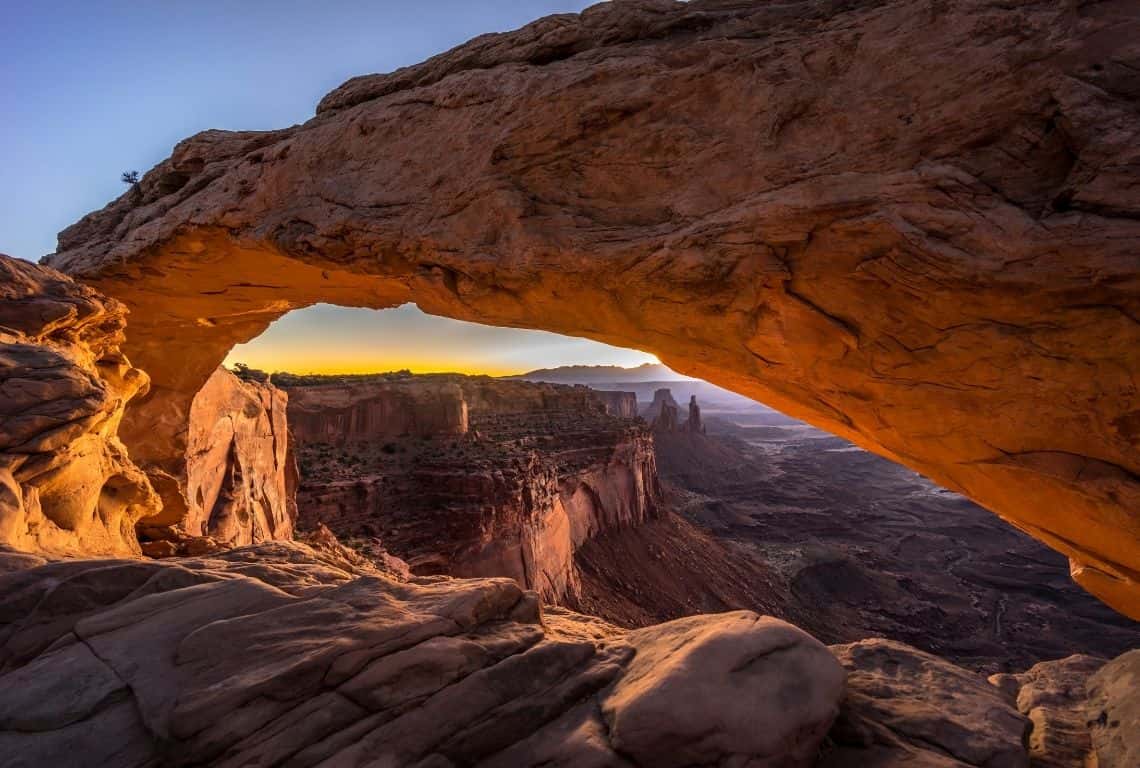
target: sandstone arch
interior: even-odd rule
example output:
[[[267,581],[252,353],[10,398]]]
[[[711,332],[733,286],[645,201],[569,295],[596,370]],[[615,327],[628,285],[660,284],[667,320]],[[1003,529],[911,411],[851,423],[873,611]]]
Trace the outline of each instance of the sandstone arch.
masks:
[[[596,6],[581,15],[551,17],[509,34],[484,36],[413,68],[351,80],[323,100],[315,117],[301,126],[263,133],[210,131],[188,139],[126,195],[65,231],[49,263],[94,285],[130,306],[127,353],[154,380],[150,396],[128,413],[123,436],[138,461],[177,474],[181,433],[190,399],[234,343],[250,339],[283,313],[318,301],[382,308],[413,300],[428,312],[492,324],[540,328],[653,351],[674,368],[737,390],[894,459],[977,501],[1072,558],[1076,579],[1111,604],[1140,618],[1140,187],[1139,18],[1132,2],[1006,4],[990,0],[761,4],[708,0],[684,4],[646,1]]]

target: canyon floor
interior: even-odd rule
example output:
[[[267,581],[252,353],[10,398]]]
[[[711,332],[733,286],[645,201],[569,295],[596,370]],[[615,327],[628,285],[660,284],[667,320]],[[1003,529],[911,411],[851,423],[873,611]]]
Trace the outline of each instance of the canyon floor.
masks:
[[[728,402],[705,410],[708,435],[656,434],[658,466],[671,508],[733,554],[717,578],[739,583],[739,576],[766,573],[768,605],[827,642],[850,642],[870,635],[894,638],[986,673],[1024,668],[1039,661],[1083,652],[1110,658],[1140,643],[1140,625],[1104,606],[1070,581],[1067,560],[973,503],[900,466],[862,450],[845,441],[758,405]],[[602,536],[585,547],[584,558],[622,534]],[[672,616],[665,604],[647,619],[658,621]],[[670,383],[677,393],[687,393],[685,384]]]

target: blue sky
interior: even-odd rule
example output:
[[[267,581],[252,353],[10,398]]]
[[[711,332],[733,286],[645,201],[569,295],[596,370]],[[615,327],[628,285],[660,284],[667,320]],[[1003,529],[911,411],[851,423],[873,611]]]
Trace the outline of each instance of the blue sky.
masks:
[[[484,32],[510,30],[549,13],[578,11],[592,3],[575,0],[424,0],[420,2],[259,0],[178,2],[162,0],[62,2],[29,0],[4,2],[0,22],[0,252],[34,261],[55,249],[55,233],[122,193],[121,172],[132,169],[144,172],[166,156],[177,141],[203,129],[267,129],[283,127],[309,119],[320,97],[353,75],[387,71],[415,63]],[[288,343],[290,328],[301,345],[306,338],[357,337],[374,352],[410,330],[440,345],[439,356],[460,349],[448,337],[462,338],[465,352],[515,345],[534,352],[534,363],[509,364],[524,369],[564,362],[638,364],[650,356],[570,339],[561,348],[550,335],[505,330],[476,334],[449,321],[431,318],[411,308],[398,311],[399,322],[383,322],[384,315],[320,307],[286,317],[272,331],[279,347]],[[257,341],[241,350],[250,359],[257,357]]]

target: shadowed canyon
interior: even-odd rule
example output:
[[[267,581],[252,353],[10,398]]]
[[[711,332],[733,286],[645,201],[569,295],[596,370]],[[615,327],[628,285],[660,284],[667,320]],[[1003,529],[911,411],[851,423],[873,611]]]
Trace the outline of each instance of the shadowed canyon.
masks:
[[[1132,2],[619,0],[478,38],[409,68],[353,78],[326,95],[308,122],[275,131],[204,131],[185,140],[117,199],[65,229],[41,265],[0,256],[0,766],[393,766],[1136,767],[1140,755],[1140,9]],[[322,303],[381,310],[412,302],[431,314],[503,327],[540,329],[653,353],[665,365],[635,369],[569,366],[507,377],[399,372],[326,376],[221,367],[228,354],[288,313]]]

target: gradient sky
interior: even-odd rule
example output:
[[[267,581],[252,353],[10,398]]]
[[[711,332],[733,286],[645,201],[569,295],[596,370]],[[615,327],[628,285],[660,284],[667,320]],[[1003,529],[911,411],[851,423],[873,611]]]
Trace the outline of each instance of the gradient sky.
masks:
[[[176,142],[203,129],[271,129],[308,120],[322,96],[351,76],[391,70],[415,63],[484,32],[511,30],[545,14],[578,11],[592,3],[579,0],[370,0],[300,0],[80,1],[31,0],[4,3],[0,24],[0,252],[35,261],[55,249],[55,233],[124,192],[118,176],[129,168],[144,172],[167,156]],[[484,328],[425,315],[410,307],[384,313],[317,307],[282,318],[266,335],[237,351],[236,359],[271,369],[342,370],[354,355],[384,368],[518,371],[564,363],[635,365],[653,359],[649,355],[544,333]]]

